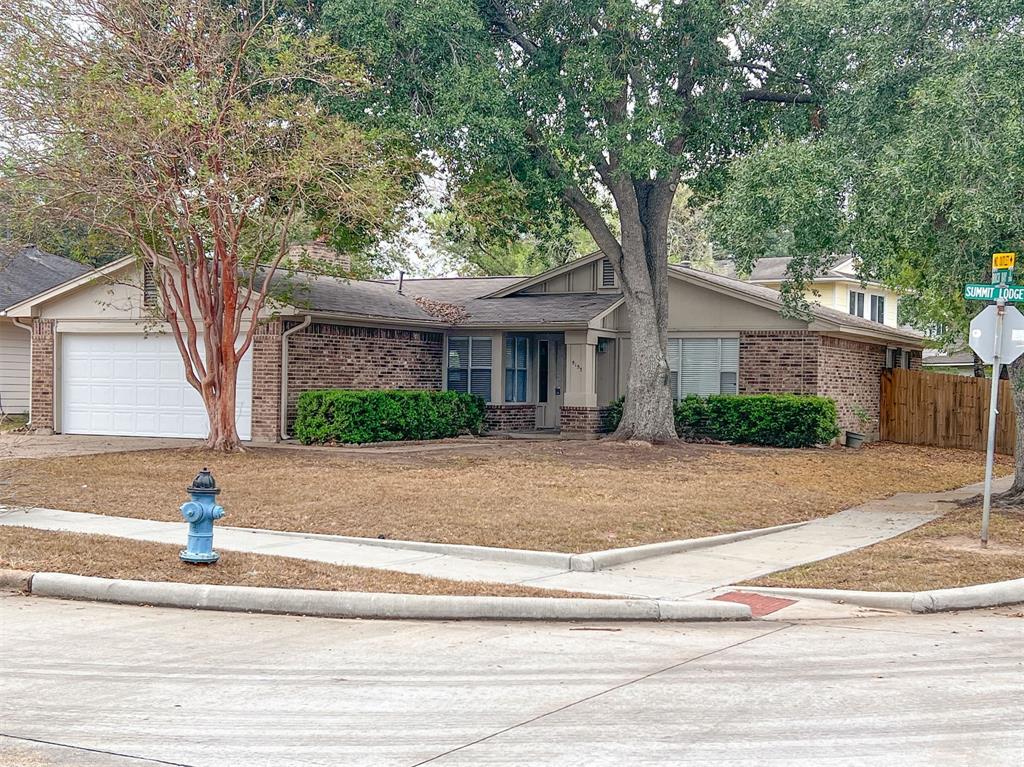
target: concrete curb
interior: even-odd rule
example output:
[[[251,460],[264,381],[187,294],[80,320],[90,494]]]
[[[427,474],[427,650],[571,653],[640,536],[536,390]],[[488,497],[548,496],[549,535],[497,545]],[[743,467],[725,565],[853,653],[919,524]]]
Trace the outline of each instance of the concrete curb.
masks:
[[[31,592],[31,584],[33,576],[32,572],[10,569],[0,569],[0,590],[5,591],[12,591]]]
[[[569,598],[445,596],[324,591],[190,584],[109,579],[56,573],[36,573],[31,579],[31,593],[40,596],[130,604],[257,613],[284,614],[340,618],[412,619],[431,620],[670,621],[731,621],[752,619],[749,606],[719,601],[678,601],[639,599],[575,599]]]
[[[567,553],[482,546],[462,544],[451,544],[395,539],[383,539],[313,533],[300,533],[267,529],[223,526],[218,526],[217,530],[227,530],[244,533],[249,532],[273,535],[295,539],[310,539],[339,542],[399,550],[410,550],[469,559],[504,562],[535,566],[542,566],[565,570],[570,570],[570,561],[574,555]]]
[[[712,547],[772,534],[806,525],[810,521],[805,521],[764,528],[693,539],[679,540],[592,552],[571,556],[570,569],[574,571],[592,572],[635,561],[693,550]]]
[[[880,592],[824,589],[780,588],[735,586],[736,590],[791,597],[829,601],[839,601],[862,606],[918,613],[928,613],[998,606],[1024,602],[1024,578],[965,587],[915,592]]]

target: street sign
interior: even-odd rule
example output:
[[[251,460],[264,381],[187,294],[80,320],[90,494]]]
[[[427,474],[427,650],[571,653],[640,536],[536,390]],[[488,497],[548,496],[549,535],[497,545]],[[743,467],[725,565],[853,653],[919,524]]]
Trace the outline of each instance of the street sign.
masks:
[[[1011,253],[995,253],[992,257],[992,270],[1012,270],[1015,265],[1015,253],[1009,252]]]
[[[987,365],[994,362],[996,326],[998,317],[998,306],[988,306],[970,322],[969,345]],[[1014,307],[1005,307],[1002,330],[1000,337],[999,362],[1003,365],[1009,364],[1024,353],[1024,314]]]
[[[967,284],[964,289],[964,298],[968,300],[996,301],[1001,298],[1005,301],[1015,303],[1024,303],[1024,285],[1000,285],[978,284]]]

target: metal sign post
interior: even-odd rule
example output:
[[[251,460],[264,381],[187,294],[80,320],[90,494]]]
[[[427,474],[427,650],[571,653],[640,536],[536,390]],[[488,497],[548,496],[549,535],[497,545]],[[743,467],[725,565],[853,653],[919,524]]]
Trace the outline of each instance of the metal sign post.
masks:
[[[986,548],[988,544],[992,486],[996,429],[997,403],[1000,377],[1002,332],[1006,306],[1005,299],[1000,298],[996,305],[997,309],[994,334],[992,369],[992,380],[990,396],[985,474],[983,497],[983,506],[981,536],[981,547]]]
[[[996,305],[987,307],[972,320],[970,325],[969,344],[982,360],[992,366],[981,533],[981,544],[984,549],[988,544],[998,402],[1000,368],[1013,362],[1024,353],[1024,316],[1014,307],[1006,308],[1007,301],[1024,303],[1024,286],[1012,284],[1016,253],[994,253],[992,259],[992,285],[971,284],[965,285],[964,298],[968,300],[996,301]]]

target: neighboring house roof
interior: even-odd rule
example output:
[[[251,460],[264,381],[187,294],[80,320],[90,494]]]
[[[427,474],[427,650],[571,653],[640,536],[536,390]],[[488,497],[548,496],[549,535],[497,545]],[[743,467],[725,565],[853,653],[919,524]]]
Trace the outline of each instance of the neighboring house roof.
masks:
[[[771,283],[784,281],[788,278],[787,269],[793,257],[767,257],[758,259],[746,281],[755,283],[764,282]],[[834,256],[825,268],[816,276],[815,281],[847,280],[860,280],[850,256]],[[734,262],[730,260],[715,261],[715,272],[729,277],[738,278],[737,270]]]
[[[931,355],[923,358],[922,361],[923,366],[932,367],[930,366],[953,367],[968,366],[973,368],[974,362],[974,354],[970,351],[960,351],[956,352]]]
[[[73,278],[90,271],[92,267],[73,260],[41,251],[33,244],[20,249],[10,260],[0,256],[0,311]]]

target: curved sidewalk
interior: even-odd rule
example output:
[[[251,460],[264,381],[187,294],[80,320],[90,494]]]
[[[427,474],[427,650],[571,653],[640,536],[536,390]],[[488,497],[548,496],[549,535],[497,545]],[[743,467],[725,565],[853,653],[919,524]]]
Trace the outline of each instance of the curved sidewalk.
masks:
[[[727,585],[834,556],[886,540],[925,524],[943,513],[945,505],[977,493],[981,485],[972,485],[952,491],[924,494],[900,494],[852,508],[827,517],[755,537],[628,562],[592,572],[570,570],[569,555],[552,552],[516,552],[512,550],[494,550],[492,559],[483,547],[450,547],[450,552],[384,547],[377,542],[334,536],[218,526],[214,544],[219,549],[297,558],[333,564],[375,568],[457,580],[507,583],[629,597],[664,599],[689,599]],[[116,536],[150,542],[183,544],[186,536],[186,524],[46,509],[0,508],[0,525]],[[996,482],[997,488],[1009,482],[1006,477]]]

